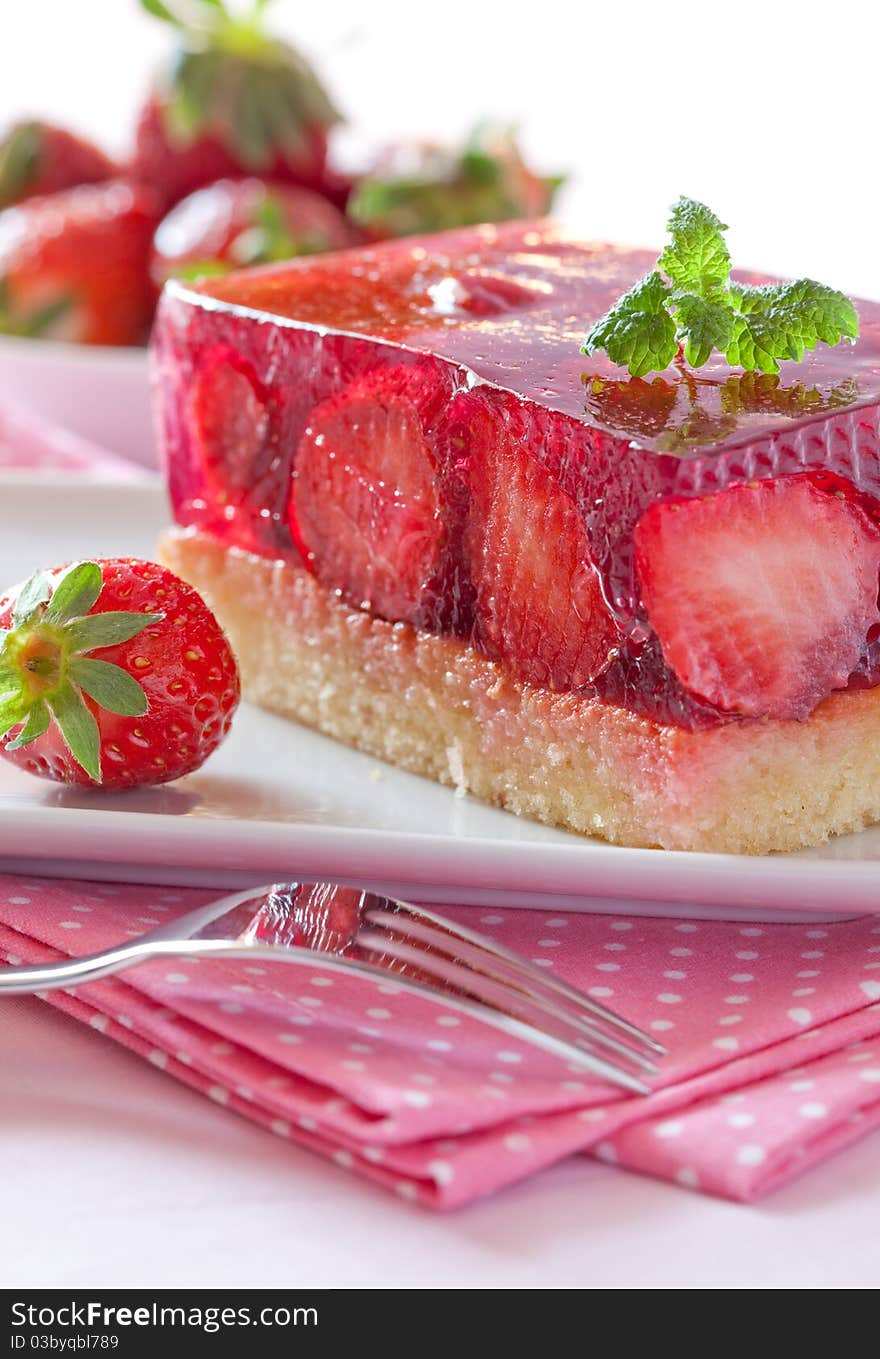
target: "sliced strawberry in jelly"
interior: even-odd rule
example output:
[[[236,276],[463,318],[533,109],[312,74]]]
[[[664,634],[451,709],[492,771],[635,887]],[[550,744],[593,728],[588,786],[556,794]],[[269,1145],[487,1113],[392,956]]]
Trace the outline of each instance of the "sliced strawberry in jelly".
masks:
[[[191,488],[203,525],[222,532],[239,546],[263,553],[277,543],[278,533],[268,506],[278,499],[279,484],[287,479],[278,473],[278,460],[273,446],[269,407],[260,390],[260,385],[248,362],[221,345],[197,368],[188,394],[186,410],[192,453],[190,475],[195,484]]]
[[[473,424],[467,472],[471,499],[463,545],[476,597],[477,636],[488,653],[506,662],[515,673],[529,682],[561,690],[581,688],[597,678],[611,662],[619,639],[592,562],[583,516],[548,471],[525,447],[498,439],[498,431],[477,419]]]
[[[191,389],[190,406],[191,427],[202,452],[206,485],[218,498],[231,497],[248,489],[253,476],[254,464],[267,436],[269,420],[266,407],[257,393],[254,379],[234,356],[216,355],[197,372]]]
[[[772,481],[738,485],[699,500],[657,503],[646,511],[635,531],[635,560],[644,606],[668,664],[686,688],[721,709],[754,717],[804,718],[829,691],[845,687],[864,650],[866,635],[878,622],[878,573],[880,569],[880,531],[854,502],[818,489],[808,477],[787,477]]]
[[[440,595],[447,535],[442,515],[436,456],[428,438],[436,411],[443,406],[447,392],[437,392],[433,384],[420,385],[418,374],[406,367],[400,371],[363,377],[313,409],[294,459],[290,509],[290,530],[319,579],[353,605],[389,620],[429,626]]]

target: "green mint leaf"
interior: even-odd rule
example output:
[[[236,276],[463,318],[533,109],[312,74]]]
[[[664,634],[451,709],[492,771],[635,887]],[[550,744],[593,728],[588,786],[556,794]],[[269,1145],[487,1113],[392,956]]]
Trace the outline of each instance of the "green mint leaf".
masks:
[[[103,585],[102,569],[95,563],[86,561],[74,564],[68,568],[56,583],[44,615],[46,623],[61,626],[88,613],[97,601]]]
[[[779,370],[779,359],[796,360],[803,355],[803,350],[799,353],[784,323],[780,323],[779,318],[768,318],[759,313],[737,315],[733,334],[724,351],[726,359],[731,366],[739,366],[748,371],[776,374]]]
[[[765,373],[777,373],[780,360],[800,361],[806,352],[822,341],[832,346],[844,339],[853,340],[858,337],[858,317],[852,302],[841,293],[811,280],[801,279],[790,283],[757,287],[731,284],[730,295],[737,312],[733,334],[724,351],[730,364]]]
[[[27,701],[22,690],[8,692],[0,698],[0,737],[4,736],[12,727],[26,718],[28,711]]]
[[[857,311],[852,301],[841,292],[808,279],[798,279],[780,288],[780,300],[784,299],[787,306],[797,304],[803,318],[807,316],[819,340],[833,347],[843,338],[853,342],[859,337],[859,320]]]
[[[833,347],[844,339],[855,341],[860,331],[856,308],[844,294],[808,279],[753,288],[729,281],[731,260],[723,235],[727,228],[705,205],[683,197],[674,205],[668,227],[671,239],[658,261],[658,268],[628,291],[590,331],[581,350],[588,355],[603,349],[611,360],[637,377],[669,365],[681,344],[687,363],[700,368],[715,350],[724,354],[729,364],[751,371],[776,374],[781,360],[799,361],[821,341]]]
[[[671,239],[658,261],[659,266],[678,288],[705,296],[726,284],[731,266],[730,256],[722,233],[728,229],[703,203],[681,197],[673,207],[667,227]]]
[[[71,680],[100,706],[110,712],[125,716],[141,716],[147,712],[149,704],[144,689],[128,672],[118,666],[94,658],[79,656],[71,660],[68,671]]]
[[[733,340],[736,313],[733,307],[723,294],[716,300],[707,300],[695,294],[685,294],[677,300],[675,316],[679,340],[684,343],[685,357],[693,367],[700,367],[705,364],[715,348],[723,352]]]
[[[71,754],[94,782],[101,783],[100,754],[100,736],[97,722],[75,686],[69,680],[62,683],[52,696],[50,706],[64,741]]]
[[[799,279],[788,283],[753,287],[732,283],[730,287],[730,295],[733,305],[744,314],[780,317],[785,316],[798,326],[808,348],[821,340],[830,345],[835,345],[843,338],[855,341],[859,332],[858,316],[854,305],[844,294],[808,279]]]
[[[65,635],[73,652],[81,653],[123,643],[137,635],[152,624],[161,621],[163,616],[122,611],[92,614],[69,623],[65,629]]]
[[[628,369],[633,376],[640,377],[651,371],[660,371],[671,363],[677,351],[676,325],[668,310],[669,286],[655,270],[635,284],[600,321],[595,324],[585,339],[581,352],[589,356],[603,349],[612,362]]]
[[[8,743],[6,747],[7,751],[15,751],[29,744],[45,733],[50,724],[51,716],[48,706],[44,701],[39,701],[31,707],[26,723],[16,738]]]
[[[46,602],[50,596],[51,588],[48,577],[42,572],[36,572],[24,583],[19,591],[14,608],[13,617],[13,625],[16,629],[26,623],[32,616],[39,606]]]

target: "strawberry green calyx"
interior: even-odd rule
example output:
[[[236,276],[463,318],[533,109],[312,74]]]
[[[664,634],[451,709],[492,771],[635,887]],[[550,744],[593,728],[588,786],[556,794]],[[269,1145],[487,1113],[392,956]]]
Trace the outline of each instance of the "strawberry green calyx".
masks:
[[[244,166],[256,172],[268,168],[279,153],[293,163],[306,152],[308,131],[330,128],[341,119],[311,66],[297,50],[266,32],[262,21],[267,0],[257,0],[246,15],[232,15],[221,0],[196,0],[195,4],[181,5],[178,0],[141,0],[142,7],[155,17],[177,28],[182,44],[162,98],[167,135],[176,145],[187,146],[206,133],[219,138]]]
[[[148,698],[142,686],[123,668],[91,656],[91,651],[124,643],[161,619],[163,615],[113,611],[91,614],[103,587],[102,569],[95,562],[78,562],[56,577],[37,572],[24,583],[17,594],[10,629],[0,632],[0,740],[16,727],[21,728],[5,748],[13,751],[33,742],[55,722],[70,753],[95,783],[101,783],[99,726],[84,696],[107,711],[126,716],[141,716],[148,711]]]
[[[231,245],[231,252],[237,264],[244,267],[256,264],[278,262],[304,254],[319,253],[328,247],[320,232],[315,231],[297,236],[287,226],[280,204],[268,193],[263,201],[257,205],[252,226],[239,234]]]
[[[41,152],[41,134],[38,125],[32,122],[21,122],[13,129],[0,149],[0,210],[15,201],[28,187],[35,176]]]
[[[71,294],[64,294],[28,311],[23,311],[10,300],[9,291],[4,278],[0,275],[0,333],[29,338],[52,338],[77,304],[77,298]]]
[[[324,252],[331,248],[327,235],[316,227],[296,233],[287,226],[281,204],[269,193],[255,206],[250,225],[245,227],[233,238],[228,247],[229,258],[202,258],[175,265],[173,271],[175,277],[184,281],[196,280],[213,276],[221,276],[237,268],[283,261],[300,256]]]
[[[512,129],[483,124],[474,129],[464,147],[451,148],[429,144],[418,147],[401,147],[359,183],[347,207],[348,216],[364,229],[395,237],[493,221],[540,216],[547,212],[565,176],[539,177],[525,163]]]

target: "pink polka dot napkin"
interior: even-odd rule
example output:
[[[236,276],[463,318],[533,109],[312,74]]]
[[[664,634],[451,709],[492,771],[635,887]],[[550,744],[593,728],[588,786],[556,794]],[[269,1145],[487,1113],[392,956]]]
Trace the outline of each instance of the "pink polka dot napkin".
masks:
[[[579,1151],[704,1192],[747,1201],[764,1194],[880,1124],[880,917],[817,925],[759,925],[460,907],[446,911],[617,1008],[668,1045],[669,1053],[649,1098],[630,1098],[496,1031],[400,991],[391,978],[368,982],[269,964],[207,960],[164,961],[47,1000],[274,1135],[297,1141],[427,1207],[457,1207]],[[0,953],[10,961],[40,961],[102,949],[213,898],[212,892],[4,876],[0,881]]]

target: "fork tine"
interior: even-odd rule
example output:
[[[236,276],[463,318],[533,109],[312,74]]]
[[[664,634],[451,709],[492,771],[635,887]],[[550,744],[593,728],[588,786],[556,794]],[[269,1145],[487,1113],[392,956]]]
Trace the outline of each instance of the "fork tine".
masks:
[[[660,1056],[664,1056],[667,1049],[636,1026],[563,980],[544,973],[516,954],[482,935],[431,911],[394,899],[393,906],[396,912],[417,921],[422,920],[436,926],[454,938],[467,942],[493,955],[532,983],[541,983],[545,988],[558,992],[580,1008],[587,1011],[616,1029],[621,1029],[636,1041]]]
[[[569,988],[547,986],[551,979],[526,964],[515,968],[494,950],[483,948],[480,936],[474,936],[475,942],[456,933],[428,925],[422,920],[398,912],[371,908],[364,915],[371,923],[402,935],[406,939],[415,939],[473,967],[481,973],[513,986],[533,1003],[563,1022],[576,1028],[594,1041],[649,1071],[655,1071],[653,1057],[656,1045],[649,1040],[638,1046],[624,1041],[623,1034],[628,1038],[634,1027],[624,1022],[613,1024],[605,1022],[604,1012],[597,1016],[591,1006],[572,1006],[569,1000]],[[647,1037],[635,1028],[634,1033],[639,1040]],[[581,999],[580,994],[574,990],[574,997]]]
[[[475,976],[498,984],[498,1003],[508,1006],[515,1000],[526,1003],[533,1014],[536,1009],[565,1027],[573,1029],[579,1038],[584,1038],[651,1074],[657,1070],[651,1056],[601,1028],[584,1013],[564,1006],[552,993],[546,994],[537,988],[526,989],[519,985],[512,985],[504,971],[486,963],[486,956],[482,951],[466,942],[455,941],[454,950],[449,948],[449,937],[420,922],[407,921],[402,924],[397,914],[369,911],[367,920],[407,942],[415,941],[426,945],[430,955],[421,950],[415,954],[416,959],[436,954],[452,964],[462,966],[469,977]],[[385,949],[388,941],[387,934],[365,936],[362,929],[357,941],[360,946]]]
[[[453,961],[444,955],[427,951],[402,940],[390,938],[382,931],[361,930],[357,944],[368,951],[373,951],[414,967],[447,986],[471,996],[482,1006],[511,1018],[532,1032],[530,1041],[571,1062],[576,1062],[592,1073],[621,1087],[640,1094],[650,1094],[650,1088],[639,1078],[585,1046],[589,1037],[582,1033],[579,1042],[561,1036],[548,1027],[546,1013],[539,1012],[539,1018],[534,1017],[536,1008],[524,993],[510,990],[505,984]]]

